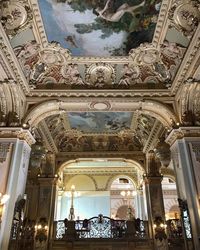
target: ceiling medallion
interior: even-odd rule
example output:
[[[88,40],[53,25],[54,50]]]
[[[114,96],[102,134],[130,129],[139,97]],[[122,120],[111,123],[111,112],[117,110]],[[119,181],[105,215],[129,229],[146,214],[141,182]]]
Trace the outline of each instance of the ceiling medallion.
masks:
[[[90,105],[90,109],[102,111],[103,110],[108,110],[112,107],[111,106],[109,102],[92,102]]]
[[[171,21],[171,25],[175,27],[178,30],[182,31],[182,33],[188,37],[191,37],[195,31],[197,27],[200,20],[200,14],[199,10],[200,4],[199,5],[198,1],[193,1],[187,2],[189,1],[184,2],[181,0],[175,2],[169,11],[169,18]]]
[[[115,70],[110,64],[99,62],[100,63],[95,63],[90,65],[86,70],[86,72],[85,79],[88,84],[99,88],[111,85],[113,85],[115,82],[116,73]]]
[[[4,5],[0,7],[3,8],[2,16],[1,21],[5,29],[7,34],[12,37],[13,36],[17,33],[26,28],[30,25],[32,19],[32,15],[29,7],[26,0],[22,0],[24,1],[17,2],[13,2],[7,1],[9,2],[4,3]]]

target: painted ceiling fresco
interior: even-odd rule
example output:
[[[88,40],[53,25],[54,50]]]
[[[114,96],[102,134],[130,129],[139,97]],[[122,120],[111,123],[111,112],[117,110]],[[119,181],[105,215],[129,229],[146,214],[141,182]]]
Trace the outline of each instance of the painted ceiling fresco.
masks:
[[[70,50],[74,56],[119,56],[127,55],[130,49],[137,47],[140,43],[151,42],[155,28],[158,14],[162,0],[92,0],[39,0],[39,5],[45,29],[49,42],[54,41],[59,42],[63,48],[66,48]]]
[[[72,129],[76,129],[82,131],[80,132],[89,133],[107,133],[118,132],[124,129],[130,129],[132,114],[131,112],[104,112],[106,113],[100,112],[72,112],[68,114],[70,124]]]
[[[136,151],[141,150],[148,138],[155,122],[155,118],[142,114],[136,115],[131,112],[83,112],[81,113],[74,112],[64,113],[60,115],[52,115],[44,120],[57,148],[61,152],[105,151]]]

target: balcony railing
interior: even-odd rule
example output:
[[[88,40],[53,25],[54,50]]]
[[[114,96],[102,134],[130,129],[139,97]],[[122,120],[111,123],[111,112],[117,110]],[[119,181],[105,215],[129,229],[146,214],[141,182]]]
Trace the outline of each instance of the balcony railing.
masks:
[[[72,235],[72,232],[68,231],[74,230],[75,237],[80,239],[85,238],[102,238],[107,239],[124,238],[129,237],[137,239],[146,239],[149,237],[148,230],[148,222],[138,219],[131,221],[119,220],[115,220],[106,216],[100,215],[97,217],[93,217],[89,219],[81,220],[74,221],[62,220],[55,222],[55,229],[54,238],[58,240],[66,239],[68,235]]]

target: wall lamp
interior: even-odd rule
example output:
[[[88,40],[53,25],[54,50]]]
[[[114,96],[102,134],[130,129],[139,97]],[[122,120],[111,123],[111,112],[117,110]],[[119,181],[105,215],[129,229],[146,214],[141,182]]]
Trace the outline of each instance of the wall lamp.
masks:
[[[47,218],[40,218],[40,219],[36,225],[35,226],[36,235],[35,237],[36,241],[43,242],[41,241],[45,241],[47,240],[48,228],[48,223],[46,219]]]
[[[1,192],[0,195],[0,224],[2,220],[3,210],[5,204],[8,200],[9,199],[9,195],[5,194],[3,195]]]

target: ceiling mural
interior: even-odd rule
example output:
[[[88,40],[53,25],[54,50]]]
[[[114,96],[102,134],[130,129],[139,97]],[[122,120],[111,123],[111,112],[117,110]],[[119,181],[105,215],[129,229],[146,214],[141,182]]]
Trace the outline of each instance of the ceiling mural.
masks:
[[[63,112],[62,114],[50,116],[44,120],[58,150],[61,152],[106,151],[138,151],[142,149],[148,139],[156,119],[144,114],[129,112],[68,112],[70,113]]]
[[[70,50],[73,56],[123,56],[127,55],[130,49],[137,47],[140,43],[147,42],[151,42],[155,28],[158,15],[161,3],[161,0],[105,0],[68,0],[64,1],[52,0],[39,0],[39,5],[45,29],[49,42],[56,41],[60,43],[62,47]]]
[[[130,112],[70,112],[68,115],[70,124],[72,129],[76,129],[84,133],[107,133],[118,132],[124,129],[130,129],[131,122],[132,118],[132,113]]]

